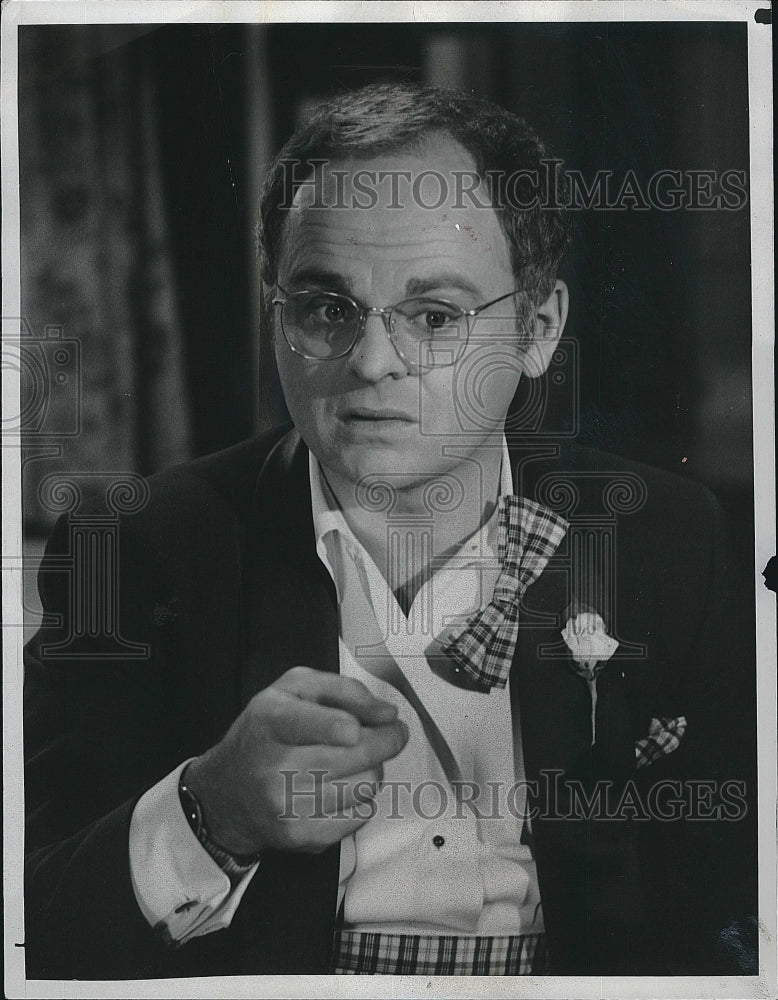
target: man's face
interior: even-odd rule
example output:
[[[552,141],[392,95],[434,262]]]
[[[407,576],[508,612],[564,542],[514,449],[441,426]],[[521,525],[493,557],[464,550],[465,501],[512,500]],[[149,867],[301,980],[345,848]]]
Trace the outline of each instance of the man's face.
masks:
[[[453,208],[455,183],[452,171],[474,171],[472,157],[454,140],[442,136],[417,153],[398,153],[365,160],[333,162],[324,171],[324,203],[350,206],[326,209],[310,207],[315,195],[310,187],[301,188],[285,225],[277,282],[286,293],[314,289],[347,294],[361,306],[387,307],[419,294],[445,299],[470,310],[516,289],[507,243],[493,209],[474,206],[468,198],[460,199],[466,207]],[[521,356],[515,322],[515,299],[508,299],[486,310],[476,321],[466,350],[454,366],[419,369],[402,360],[389,338],[381,315],[370,314],[350,355],[333,360],[309,360],[292,351],[283,336],[276,311],[275,338],[278,368],[289,412],[302,437],[323,466],[354,484],[368,474],[389,474],[398,488],[432,479],[467,460],[499,435],[520,376]],[[367,210],[352,206],[352,177],[359,171],[410,171],[414,178],[424,171],[436,171],[447,179],[449,198],[439,209],[424,208],[440,199],[440,182],[430,176],[413,199],[410,182],[400,182],[401,209],[393,208],[389,181],[375,186],[379,204]],[[462,433],[463,413],[472,414],[474,406],[479,418]],[[333,172],[348,171],[345,181]]]

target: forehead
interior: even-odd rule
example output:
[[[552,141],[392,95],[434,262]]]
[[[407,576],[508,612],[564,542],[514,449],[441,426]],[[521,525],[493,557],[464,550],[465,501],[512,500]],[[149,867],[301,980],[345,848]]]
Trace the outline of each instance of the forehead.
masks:
[[[322,170],[319,183],[300,187],[285,223],[279,260],[279,274],[285,277],[304,267],[334,269],[357,280],[363,275],[372,279],[380,272],[388,284],[412,276],[425,269],[442,267],[462,271],[476,284],[502,287],[511,274],[509,249],[495,210],[490,206],[486,187],[477,179],[473,157],[453,139],[443,137],[427,142],[421,149],[365,158],[330,161]]]

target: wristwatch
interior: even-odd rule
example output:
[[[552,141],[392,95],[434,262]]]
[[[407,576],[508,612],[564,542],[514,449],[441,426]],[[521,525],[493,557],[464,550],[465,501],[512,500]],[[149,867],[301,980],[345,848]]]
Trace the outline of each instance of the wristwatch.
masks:
[[[190,827],[203,847],[211,857],[231,879],[238,879],[249,872],[261,860],[261,852],[251,855],[236,855],[214,842],[209,835],[203,821],[202,809],[199,801],[194,793],[184,781],[184,771],[179,781],[178,792],[181,805]]]

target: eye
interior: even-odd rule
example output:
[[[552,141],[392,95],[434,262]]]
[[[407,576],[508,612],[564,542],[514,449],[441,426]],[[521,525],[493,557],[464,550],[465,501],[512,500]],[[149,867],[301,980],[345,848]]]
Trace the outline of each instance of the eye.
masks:
[[[429,309],[424,315],[424,320],[427,326],[431,329],[439,329],[443,327],[453,319],[452,315],[440,309]]]
[[[322,316],[326,321],[334,323],[342,321],[345,317],[345,310],[342,304],[331,302],[319,308]]]
[[[314,295],[307,299],[304,305],[306,321],[320,325],[335,326],[345,323],[351,318],[353,308],[349,303],[324,295]]]
[[[419,298],[408,300],[397,307],[397,313],[402,316],[409,329],[415,336],[422,336],[445,330],[450,330],[458,324],[462,317],[462,311],[454,305],[443,301]]]

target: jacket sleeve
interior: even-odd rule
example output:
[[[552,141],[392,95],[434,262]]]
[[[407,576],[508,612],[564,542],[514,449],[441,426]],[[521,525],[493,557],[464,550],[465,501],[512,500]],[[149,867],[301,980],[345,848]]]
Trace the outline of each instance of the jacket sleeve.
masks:
[[[203,752],[221,738],[244,704],[244,663],[241,577],[247,525],[258,474],[282,430],[148,478],[144,502],[118,515],[115,541],[85,559],[91,542],[83,526],[94,519],[98,536],[110,496],[89,496],[55,526],[37,577],[46,622],[25,649],[25,945],[28,978],[130,979],[262,972],[256,961],[255,925],[262,918],[271,930],[279,924],[272,906],[265,916],[265,893],[259,893],[254,877],[231,925],[178,946],[165,944],[141,911],[133,887],[130,859],[130,833],[134,811],[144,796],[184,761]],[[285,902],[289,888],[281,883],[275,905]],[[88,617],[103,602],[95,629]],[[267,944],[267,960],[273,960],[275,945]]]
[[[120,619],[95,635],[78,620],[83,604],[75,595],[96,594],[94,575],[106,572],[107,561],[78,560],[83,571],[75,573],[69,521],[63,516],[55,528],[39,571],[39,589],[47,624],[30,640],[25,651],[24,712],[25,750],[25,946],[28,978],[124,978],[163,975],[169,964],[169,950],[159,941],[135,902],[129,868],[128,843],[131,816],[138,797],[176,763],[165,717],[170,698],[167,688],[164,650],[155,639],[143,568],[128,547],[123,547],[115,580],[106,585],[121,589],[121,603],[106,598],[107,609],[121,607]]]

